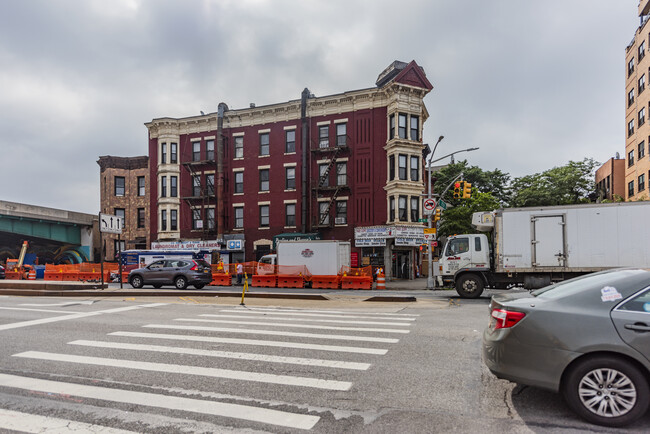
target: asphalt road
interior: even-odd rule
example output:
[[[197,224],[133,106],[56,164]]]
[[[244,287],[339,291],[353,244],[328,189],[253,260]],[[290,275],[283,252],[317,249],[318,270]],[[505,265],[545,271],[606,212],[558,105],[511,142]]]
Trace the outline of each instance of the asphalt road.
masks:
[[[583,422],[567,409],[558,395],[497,380],[482,364],[480,352],[481,333],[487,322],[487,296],[474,300],[450,299],[450,292],[421,292],[416,303],[364,303],[345,297],[322,301],[250,299],[241,307],[238,300],[211,297],[105,298],[79,299],[0,296],[0,432],[37,432],[44,428],[60,428],[62,432],[308,432],[410,433],[439,432],[612,432]],[[647,432],[650,428],[650,415],[624,431]]]

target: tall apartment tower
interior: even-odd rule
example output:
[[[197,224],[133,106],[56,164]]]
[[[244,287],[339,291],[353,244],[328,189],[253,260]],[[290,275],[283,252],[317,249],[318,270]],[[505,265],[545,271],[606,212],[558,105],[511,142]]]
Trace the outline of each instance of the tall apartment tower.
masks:
[[[625,200],[636,200],[650,197],[648,190],[648,179],[650,175],[650,160],[648,156],[650,145],[650,128],[648,124],[648,119],[650,107],[650,90],[647,89],[650,78],[650,60],[648,55],[648,47],[650,43],[650,27],[647,23],[650,16],[650,0],[640,0],[638,7],[638,12],[640,23],[631,42],[626,48],[626,141]]]
[[[408,63],[395,61],[380,73],[374,87],[317,97],[304,88],[300,99],[234,110],[221,102],[216,112],[183,118],[160,117],[145,124],[149,134],[151,223],[150,234],[154,247],[168,247],[197,240],[216,247],[228,262],[255,260],[274,249],[274,240],[308,238],[352,241],[352,266],[374,265],[383,267],[397,277],[411,278],[421,260],[419,248],[423,242],[422,203],[424,180],[422,129],[428,115],[423,99],[433,87],[415,61]]]

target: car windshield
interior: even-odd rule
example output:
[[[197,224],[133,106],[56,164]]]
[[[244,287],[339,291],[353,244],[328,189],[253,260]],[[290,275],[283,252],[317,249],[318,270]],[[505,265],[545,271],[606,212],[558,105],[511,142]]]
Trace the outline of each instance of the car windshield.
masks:
[[[592,289],[598,291],[605,287],[610,286],[616,287],[619,282],[631,276],[647,272],[641,269],[619,269],[617,270],[609,270],[590,274],[578,277],[555,284],[536,290],[531,293],[533,296],[545,299],[554,299],[572,295],[587,290]]]

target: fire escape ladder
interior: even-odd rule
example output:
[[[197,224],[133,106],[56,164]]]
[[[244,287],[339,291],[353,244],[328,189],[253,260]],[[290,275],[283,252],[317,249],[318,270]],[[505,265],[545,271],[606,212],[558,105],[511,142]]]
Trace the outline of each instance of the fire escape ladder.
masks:
[[[320,177],[319,179],[318,188],[321,188],[325,183],[328,179],[329,174],[332,168],[336,163],[336,159],[341,149],[337,147],[334,151],[334,152],[328,165],[324,172]]]
[[[329,215],[331,209],[336,199],[341,188],[342,187],[338,186],[337,187],[332,196],[324,213],[322,213],[320,217],[319,226],[322,226]]]

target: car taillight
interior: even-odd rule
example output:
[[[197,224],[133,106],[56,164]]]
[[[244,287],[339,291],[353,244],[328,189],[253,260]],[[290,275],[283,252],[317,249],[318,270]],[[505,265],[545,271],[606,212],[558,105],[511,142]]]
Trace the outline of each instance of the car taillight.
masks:
[[[496,319],[495,329],[508,328],[512,327],[515,325],[525,317],[525,314],[520,312],[510,311],[503,309],[493,309],[491,315],[492,317]]]
[[[195,265],[190,268],[191,271],[194,271],[198,270],[198,264],[194,261],[192,261],[194,264]]]

